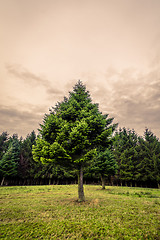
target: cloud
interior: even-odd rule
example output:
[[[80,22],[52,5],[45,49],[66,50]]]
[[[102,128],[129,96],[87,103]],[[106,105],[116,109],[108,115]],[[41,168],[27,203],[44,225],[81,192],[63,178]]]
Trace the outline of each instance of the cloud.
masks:
[[[29,71],[23,67],[19,65],[6,65],[7,72],[13,75],[17,78],[22,80],[27,84],[32,87],[35,87],[40,86],[45,88],[47,94],[52,95],[58,95],[63,93],[63,91],[56,88],[52,86],[51,82],[43,77],[38,76],[35,74]]]
[[[64,92],[60,90],[55,88],[49,88],[48,90],[47,88],[47,93],[50,94],[56,95],[60,95]]]
[[[147,74],[140,74],[131,69],[126,69],[125,71],[119,72],[115,70],[114,71],[110,69],[103,77],[99,83],[97,79],[98,76],[91,74],[84,76],[81,79],[91,94],[92,101],[98,103],[101,112],[108,113],[110,117],[114,117],[114,123],[118,122],[120,127],[134,128],[136,132],[142,135],[146,126],[150,128],[159,138],[160,134],[160,85],[160,79],[158,79],[155,71],[152,71]],[[44,114],[48,112],[49,106],[46,101],[45,106],[40,105],[24,104],[17,102],[17,105],[9,107],[5,105],[0,105],[0,131],[7,131],[10,133],[17,133],[24,136],[33,130],[37,129],[42,121]],[[49,95],[53,96],[52,100],[62,101],[64,94],[61,94],[61,90],[47,87],[45,88]],[[72,79],[65,84],[63,89],[68,97],[68,91],[71,91],[77,80]],[[36,76],[33,81],[38,81],[39,78]]]
[[[83,76],[86,80],[86,84],[87,88],[90,92],[93,98],[93,102],[99,103],[100,110],[104,113],[108,113],[110,117],[114,117],[114,122],[117,123],[118,121],[120,127],[134,128],[137,133],[141,135],[143,134],[145,127],[149,128],[158,136],[160,136],[160,80],[157,74],[157,70],[151,70],[147,73],[140,73],[133,68],[127,68],[120,72],[115,67],[109,67],[104,75],[98,76],[94,74],[87,73]],[[97,79],[101,79],[98,81]]]
[[[30,72],[26,69],[21,67],[22,66],[16,65],[7,65],[6,68],[10,74],[14,75],[16,77],[21,79],[25,81],[25,83],[36,85],[34,84],[40,84],[46,87],[48,87],[49,84],[50,86],[50,82],[47,80],[45,80],[38,76]]]
[[[38,126],[39,128],[39,123],[41,123],[44,115],[45,110],[46,111],[45,106],[44,109],[42,107],[38,108],[39,107],[30,106],[29,110],[28,111],[24,110],[18,110],[17,106],[15,107],[9,107],[4,105],[0,105],[0,132],[6,131],[10,134],[17,133],[21,136],[25,136],[26,135],[33,130],[37,130]]]
[[[160,79],[158,79],[155,71],[142,75],[137,75],[130,71],[126,70],[121,73],[115,73],[116,77],[120,80],[112,82],[112,89],[110,95],[110,100],[108,103],[112,108],[115,118],[119,123],[120,126],[124,127],[134,128],[142,134],[145,127],[153,128],[151,129],[158,135],[160,135],[160,127],[159,129],[160,121]],[[107,102],[106,105],[107,108]]]

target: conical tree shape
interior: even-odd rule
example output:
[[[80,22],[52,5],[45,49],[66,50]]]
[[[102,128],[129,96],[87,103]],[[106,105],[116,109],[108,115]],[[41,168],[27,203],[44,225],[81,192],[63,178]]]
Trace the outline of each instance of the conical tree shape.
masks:
[[[43,123],[39,131],[41,136],[37,139],[36,144],[33,148],[33,156],[36,161],[40,161],[45,164],[46,163],[51,162],[57,165],[64,166],[71,169],[76,169],[78,174],[78,201],[84,201],[83,176],[83,168],[93,157],[95,155],[96,149],[100,144],[105,146],[110,141],[109,139],[112,133],[114,126],[109,125],[112,123],[113,119],[106,119],[108,115],[102,115],[98,108],[98,104],[93,104],[89,93],[86,89],[85,85],[81,81],[77,81],[79,82],[74,86],[73,91],[69,93],[69,98],[64,97],[64,101],[56,103],[58,104],[50,110],[50,114],[45,115]]]
[[[4,179],[6,177],[12,177],[17,175],[18,170],[17,165],[18,167],[19,155],[19,144],[18,140],[14,139],[13,139],[8,148],[7,152],[5,153],[0,161],[0,172],[3,177],[1,185],[3,185]]]

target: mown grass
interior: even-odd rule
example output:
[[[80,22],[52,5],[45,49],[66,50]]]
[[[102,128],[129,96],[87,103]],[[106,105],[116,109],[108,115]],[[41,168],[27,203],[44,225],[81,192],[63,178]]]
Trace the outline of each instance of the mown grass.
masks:
[[[77,203],[77,185],[52,185],[48,186],[33,186],[11,187],[0,187],[0,239],[86,239],[160,239],[160,191],[157,189],[149,189],[120,187],[106,187],[106,190],[101,190],[99,186],[85,185],[85,189],[86,201],[82,203]]]

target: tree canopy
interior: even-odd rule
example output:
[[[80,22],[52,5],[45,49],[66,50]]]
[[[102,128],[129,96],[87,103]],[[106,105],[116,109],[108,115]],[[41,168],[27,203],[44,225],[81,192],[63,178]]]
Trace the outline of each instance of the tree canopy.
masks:
[[[86,89],[86,86],[80,81],[79,81],[74,87],[72,92],[69,92],[69,97],[64,97],[64,100],[62,102],[58,102],[55,107],[50,110],[50,114],[46,114],[39,130],[40,135],[36,142],[36,144],[33,148],[33,157],[36,161],[40,161],[44,164],[50,162],[60,165],[65,166],[71,169],[76,169],[78,172],[78,196],[80,201],[82,201],[86,198],[84,197],[83,184],[83,167],[95,156],[97,148],[101,145],[102,147],[106,147],[110,144],[113,130],[115,129],[116,125],[111,125],[113,118],[108,118],[108,115],[104,115],[99,111],[98,104],[93,104],[89,93]]]
[[[144,137],[138,137],[134,130],[126,130],[126,128],[122,128],[124,129],[119,129],[115,136],[115,140],[113,145],[114,151],[114,155],[119,166],[118,171],[117,177],[121,184],[125,183],[126,185],[130,184],[132,187],[133,183],[136,187],[137,184],[141,186],[145,185],[149,186],[153,186],[157,184],[160,185],[160,143],[158,139],[151,131],[146,128],[144,133]]]
[[[1,160],[0,163],[0,174],[1,174],[3,178],[1,184],[2,185],[3,185],[4,179],[9,176],[9,177],[16,176],[18,171],[18,163],[20,155],[19,154],[20,149],[19,142],[17,138],[13,138],[12,142],[10,143],[8,148],[4,155],[3,155]]]

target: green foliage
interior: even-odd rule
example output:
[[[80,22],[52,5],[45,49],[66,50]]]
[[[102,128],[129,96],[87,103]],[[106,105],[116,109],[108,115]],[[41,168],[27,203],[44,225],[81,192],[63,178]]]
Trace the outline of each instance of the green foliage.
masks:
[[[140,137],[139,140],[139,144],[137,147],[137,149],[139,157],[139,161],[137,165],[138,176],[137,177],[142,180],[140,181],[147,182],[157,182],[159,185],[160,181],[160,143],[156,137],[152,132],[147,129],[146,129],[144,134],[144,138]]]
[[[112,121],[111,118],[108,125],[106,117],[99,112],[97,104],[93,104],[90,97],[89,93],[86,89],[84,85],[79,81],[75,86],[72,92],[69,93],[69,98],[64,97],[64,101],[60,102],[51,110],[49,115],[45,115],[43,123],[40,130],[41,137],[37,139],[36,144],[33,148],[33,155],[35,160],[44,162],[53,161],[57,163],[63,158],[64,164],[66,160],[68,164],[73,163],[77,164],[81,162],[87,162],[87,156],[84,156],[101,144],[107,145],[108,140],[112,133],[112,128],[108,126]]]
[[[70,155],[68,155],[65,149],[57,142],[56,141],[51,144],[41,138],[38,138],[36,141],[36,146],[33,145],[33,151],[34,160],[36,161],[40,161],[44,164],[50,162],[59,164],[61,161],[67,160],[71,160],[71,159]]]
[[[74,86],[73,91],[69,93],[69,98],[64,97],[64,101],[58,103],[55,107],[51,109],[49,115],[46,114],[44,118],[43,124],[40,125],[42,129],[39,129],[40,135],[36,142],[36,145],[33,146],[33,157],[35,161],[39,161],[45,164],[49,162],[53,164],[61,166],[66,166],[73,170],[78,170],[79,172],[78,183],[79,181],[79,197],[84,201],[83,184],[83,167],[88,164],[88,163],[94,155],[96,150],[100,145],[106,147],[110,142],[110,138],[112,134],[113,126],[110,125],[113,119],[106,119],[108,115],[103,115],[99,112],[98,105],[92,103],[89,93],[84,86],[81,81],[77,81],[79,82]]]
[[[19,176],[22,178],[27,178],[32,176],[32,174],[34,167],[34,163],[32,153],[32,145],[35,144],[36,135],[34,131],[33,131],[29,134],[28,134],[26,138],[20,141],[20,159],[18,168]]]
[[[137,135],[134,130],[126,130],[126,128],[121,129],[120,127],[119,132],[116,132],[113,145],[114,153],[115,158],[118,164],[118,172],[117,177],[121,182],[122,183],[123,181],[127,183],[128,181],[131,185],[135,178],[135,167],[137,159],[135,158],[136,152],[136,147],[138,142],[138,138]]]
[[[7,132],[3,132],[0,136],[0,159],[2,159],[2,157],[7,150],[9,144],[8,143],[8,133]]]
[[[103,114],[99,111],[98,104],[93,104],[90,95],[80,80],[74,87],[72,92],[69,92],[69,97],[64,97],[63,101],[58,103],[50,109],[50,113],[45,115],[39,130],[39,135],[36,140],[36,135],[34,131],[29,134],[25,139],[22,138],[18,139],[18,135],[14,134],[10,138],[7,132],[3,132],[0,136],[0,176],[1,180],[6,176],[13,181],[12,176],[16,176],[20,184],[26,184],[28,179],[38,179],[34,184],[39,182],[39,178],[48,179],[62,179],[75,178],[75,174],[79,174],[80,170],[85,172],[85,176],[91,180],[91,182],[97,181],[99,175],[101,175],[101,179],[113,175],[110,179],[111,184],[112,183],[130,186],[139,186],[160,187],[160,141],[151,131],[146,128],[143,137],[138,137],[134,130],[124,128],[117,131],[113,137],[112,135],[118,125],[112,123],[114,118],[108,118],[108,114]],[[12,184],[19,184],[18,182]]]
[[[144,138],[138,137],[134,130],[127,130],[124,128],[115,134],[115,141],[113,145],[114,155],[118,164],[119,168],[117,177],[121,182],[132,185],[134,183],[135,185],[140,184],[140,185],[147,184],[147,185],[151,184],[151,185],[156,183],[159,184],[160,178],[160,145],[159,141],[153,133],[147,129],[146,129],[144,134]]]
[[[0,161],[0,172],[1,176],[5,177],[9,177],[16,176],[17,174],[18,168],[18,164],[20,156],[20,148],[18,140],[15,138],[13,138],[12,141],[9,146],[6,152],[3,156],[1,160]]]
[[[99,148],[99,149],[92,162],[90,168],[89,166],[89,170],[91,173],[95,173],[99,175],[100,175],[102,183],[102,188],[105,189],[105,178],[108,177],[108,179],[111,175],[115,175],[115,174],[117,170],[117,164],[114,158],[114,156],[111,150],[107,148],[105,150],[101,151],[103,150],[99,150],[103,148]]]
[[[93,168],[94,171],[102,175],[107,176],[114,175],[116,172],[117,168],[117,164],[114,158],[114,156],[112,152],[110,151],[112,150],[107,149],[104,151],[99,151],[94,161]]]

